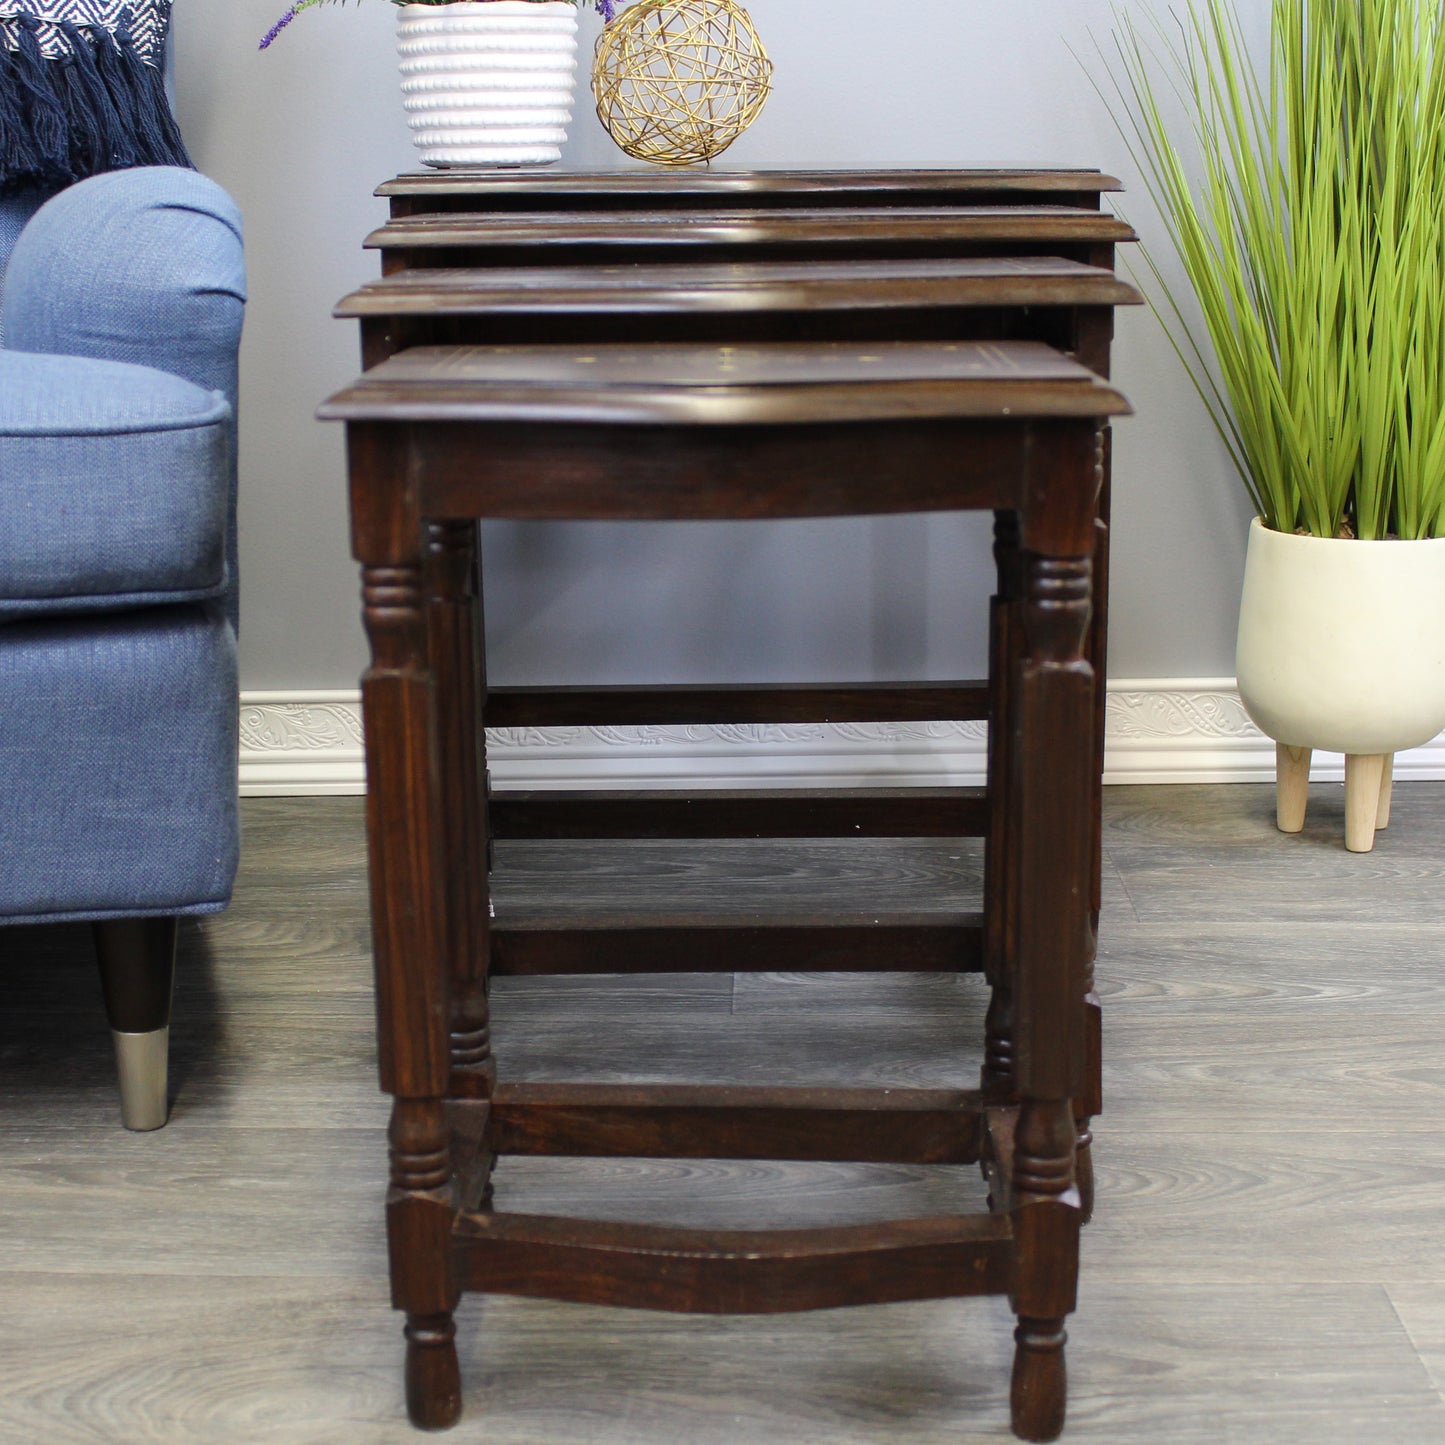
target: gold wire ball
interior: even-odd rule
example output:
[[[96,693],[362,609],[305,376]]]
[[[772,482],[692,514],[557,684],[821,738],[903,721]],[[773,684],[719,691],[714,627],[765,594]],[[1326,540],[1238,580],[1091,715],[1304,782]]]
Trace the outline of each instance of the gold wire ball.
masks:
[[[665,165],[682,165],[708,161],[726,149],[759,114],[771,88],[772,66],[746,12],[731,0],[640,0],[607,25],[597,41],[593,72],[593,87],[599,119],[620,148],[632,157]]]

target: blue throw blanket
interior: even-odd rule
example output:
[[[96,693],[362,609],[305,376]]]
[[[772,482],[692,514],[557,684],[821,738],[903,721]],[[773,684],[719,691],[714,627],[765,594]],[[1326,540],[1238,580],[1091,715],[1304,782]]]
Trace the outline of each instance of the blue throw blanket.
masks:
[[[100,172],[150,165],[190,165],[164,86],[163,61],[172,0],[0,0],[0,193],[37,187],[55,188]]]

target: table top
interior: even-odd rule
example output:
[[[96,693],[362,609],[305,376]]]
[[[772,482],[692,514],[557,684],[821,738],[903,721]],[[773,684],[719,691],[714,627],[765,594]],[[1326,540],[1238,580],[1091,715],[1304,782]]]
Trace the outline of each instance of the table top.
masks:
[[[1133,229],[1112,216],[1075,207],[824,208],[682,212],[592,212],[426,213],[392,219],[365,238],[367,248],[464,248],[470,252],[536,246],[684,249],[694,247],[824,245],[858,249],[904,245],[944,245],[962,242],[1113,243],[1135,240]]]
[[[449,170],[405,173],[379,186],[375,194],[385,197],[472,197],[489,205],[547,196],[568,204],[597,201],[619,206],[632,197],[713,203],[728,197],[745,197],[752,206],[802,196],[813,206],[864,195],[886,205],[903,197],[940,198],[978,193],[1054,193],[1093,196],[1122,189],[1119,180],[1093,169],[1018,168],[988,169],[790,170],[735,170],[713,167],[683,170],[574,171],[546,168],[523,170]]]
[[[409,348],[374,367],[325,403],[318,414],[323,420],[407,422],[467,422],[730,427],[949,418],[964,419],[1102,418],[1130,412],[1126,399],[1084,367],[1038,342],[827,343],[718,346],[688,343],[610,344],[584,348],[560,346],[446,346]]]
[[[567,315],[858,311],[1007,306],[1110,306],[1140,303],[1138,293],[1108,270],[1054,257],[974,257],[908,260],[792,261],[573,267],[441,268],[400,272],[368,284],[341,300],[333,313],[340,318],[397,315]]]

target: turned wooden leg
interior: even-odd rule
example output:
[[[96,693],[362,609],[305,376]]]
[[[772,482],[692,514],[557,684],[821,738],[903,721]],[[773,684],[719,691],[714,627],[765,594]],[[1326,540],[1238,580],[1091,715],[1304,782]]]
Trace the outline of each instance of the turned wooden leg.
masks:
[[[386,1209],[392,1304],[407,1315],[406,1394],[410,1418],[421,1428],[444,1429],[459,1418],[462,1392],[451,1316],[460,1295],[450,1244],[455,1205],[447,1095],[452,1073],[451,929],[445,894],[447,841],[438,724],[426,601],[424,536],[413,489],[396,484],[409,474],[406,438],[385,428],[353,425],[348,431],[354,554],[362,564],[363,618],[372,654],[362,685],[367,771],[367,832],[381,1084],[394,1099],[390,1132],[390,1181]]]
[[[1047,1442],[1058,1439],[1064,1428],[1067,1396],[1065,1349],[1067,1341],[1064,1318],[1038,1319],[1020,1317],[1015,1332],[1015,1358],[1010,1395],[1012,1427],[1016,1436],[1024,1441]]]
[[[162,1127],[167,1119],[169,1029],[178,926],[175,916],[110,920],[94,924],[92,929],[108,1022],[112,1033],[118,1072],[122,1122],[128,1130],[147,1131]]]
[[[1011,1390],[1011,1428],[1020,1439],[1039,1443],[1059,1438],[1065,1423],[1067,1393],[1065,1317],[1074,1309],[1081,1214],[1073,1188],[1075,1124],[1067,1101],[1025,1100],[1019,1119],[1014,1170],[1014,1222],[1019,1255],[1013,1303],[1017,1318]]]
[[[428,524],[427,601],[429,648],[437,696],[439,760],[443,779],[446,939],[452,995],[450,1098],[489,1100],[496,1075],[490,1047],[487,983],[489,921],[482,709],[484,681],[475,522],[435,522]]]
[[[457,1298],[449,1273],[453,1211],[450,1188],[450,1132],[441,1102],[396,1100],[391,1127],[391,1186],[388,1197],[388,1244],[392,1258],[393,1304],[406,1312],[405,1397],[409,1419],[419,1428],[437,1430],[452,1427],[461,1416],[461,1383],[453,1314]]]
[[[980,1088],[988,1104],[1008,1104],[1017,1100],[1013,1059],[1012,952],[1016,859],[1012,859],[1011,811],[1017,806],[1017,787],[1012,772],[1010,742],[1014,724],[1010,705],[1010,680],[1015,670],[1018,633],[1014,618],[1019,588],[1019,520],[1016,512],[999,511],[995,516],[994,554],[999,582],[990,609],[990,695],[987,766],[988,830],[985,841],[984,892],[984,959],[986,976],[991,992],[985,1023],[985,1045]]]
[[[1076,1175],[1085,1224],[1092,1218],[1094,1206],[1093,1134],[1092,1121],[1103,1109],[1102,1068],[1102,1003],[1096,991],[1095,967],[1102,903],[1102,839],[1103,783],[1106,756],[1108,603],[1109,589],[1112,432],[1107,424],[1099,434],[1097,460],[1099,491],[1094,528],[1093,599],[1085,655],[1093,671],[1095,735],[1093,793],[1091,892],[1084,1001],[1085,1053],[1085,1096],[1074,1103],[1078,1131],[1076,1139]]]
[[[406,1401],[409,1418],[418,1429],[447,1430],[459,1420],[461,1412],[461,1384],[455,1340],[455,1324],[451,1312],[431,1316],[408,1314],[404,1334],[407,1344],[405,1375]]]
[[[1011,1393],[1012,1426],[1021,1440],[1050,1441],[1062,1432],[1066,1412],[1065,1317],[1075,1308],[1082,1209],[1076,1185],[1076,1148],[1090,1090],[1086,1008],[1092,941],[1090,883],[1094,853],[1094,676],[1085,649],[1092,599],[1093,512],[1060,506],[1046,465],[1035,484],[1043,493],[1025,514],[1022,599],[1019,617],[1023,638],[1012,687],[1015,714],[1017,946],[1014,968],[1015,1064],[1020,1103],[1014,1149],[1011,1210],[1015,1262],[1009,1297],[1018,1321]],[[1052,462],[1062,470],[1087,466],[1096,456],[1091,433],[1062,437]]]
[[[1079,1198],[1081,1224],[1086,1224],[1092,1219],[1095,1200],[1095,1180],[1092,1150],[1093,1143],[1092,1116],[1086,1116],[1076,1120],[1075,1159],[1075,1183]]]
[[[1073,1101],[1076,1126],[1075,1153],[1075,1176],[1080,1202],[1082,1223],[1088,1223],[1092,1219],[1095,1201],[1095,1180],[1092,1149],[1094,1139],[1091,1122],[1103,1110],[1102,1089],[1102,1005],[1096,990],[1095,968],[1098,932],[1096,915],[1090,915],[1084,959],[1085,979],[1083,1021],[1083,1051],[1084,1067],[1081,1092]]]
[[[1381,775],[1380,791],[1375,826],[1377,831],[1385,829],[1389,824],[1393,789],[1394,754],[1387,754],[1385,759]]]
[[[1311,749],[1276,743],[1277,780],[1277,826],[1280,831],[1292,833],[1301,831],[1304,825],[1307,807]]]
[[[462,1209],[483,1208],[490,1199],[492,1161],[488,1102],[495,1089],[496,1068],[491,1049],[488,986],[490,926],[485,745],[482,721],[485,685],[481,592],[476,523],[451,521],[427,524],[427,597],[428,647],[436,687],[439,760],[445,784],[441,798],[445,865],[446,949],[451,989],[449,1113],[453,1134],[453,1163]]]
[[[1373,847],[1379,806],[1383,790],[1383,774],[1389,754],[1347,755],[1345,762],[1345,780],[1346,848],[1353,852],[1369,852]]]

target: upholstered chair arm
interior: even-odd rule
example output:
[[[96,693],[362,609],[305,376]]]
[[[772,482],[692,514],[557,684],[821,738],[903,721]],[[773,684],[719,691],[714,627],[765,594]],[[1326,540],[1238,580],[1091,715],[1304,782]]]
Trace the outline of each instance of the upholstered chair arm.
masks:
[[[135,363],[178,374],[208,391],[220,391],[235,405],[238,347],[245,295],[241,224],[238,208],[220,187],[199,173],[178,167],[145,167],[99,174],[67,188],[46,202],[27,223],[13,249],[0,302],[0,334],[7,349],[86,356]]]

